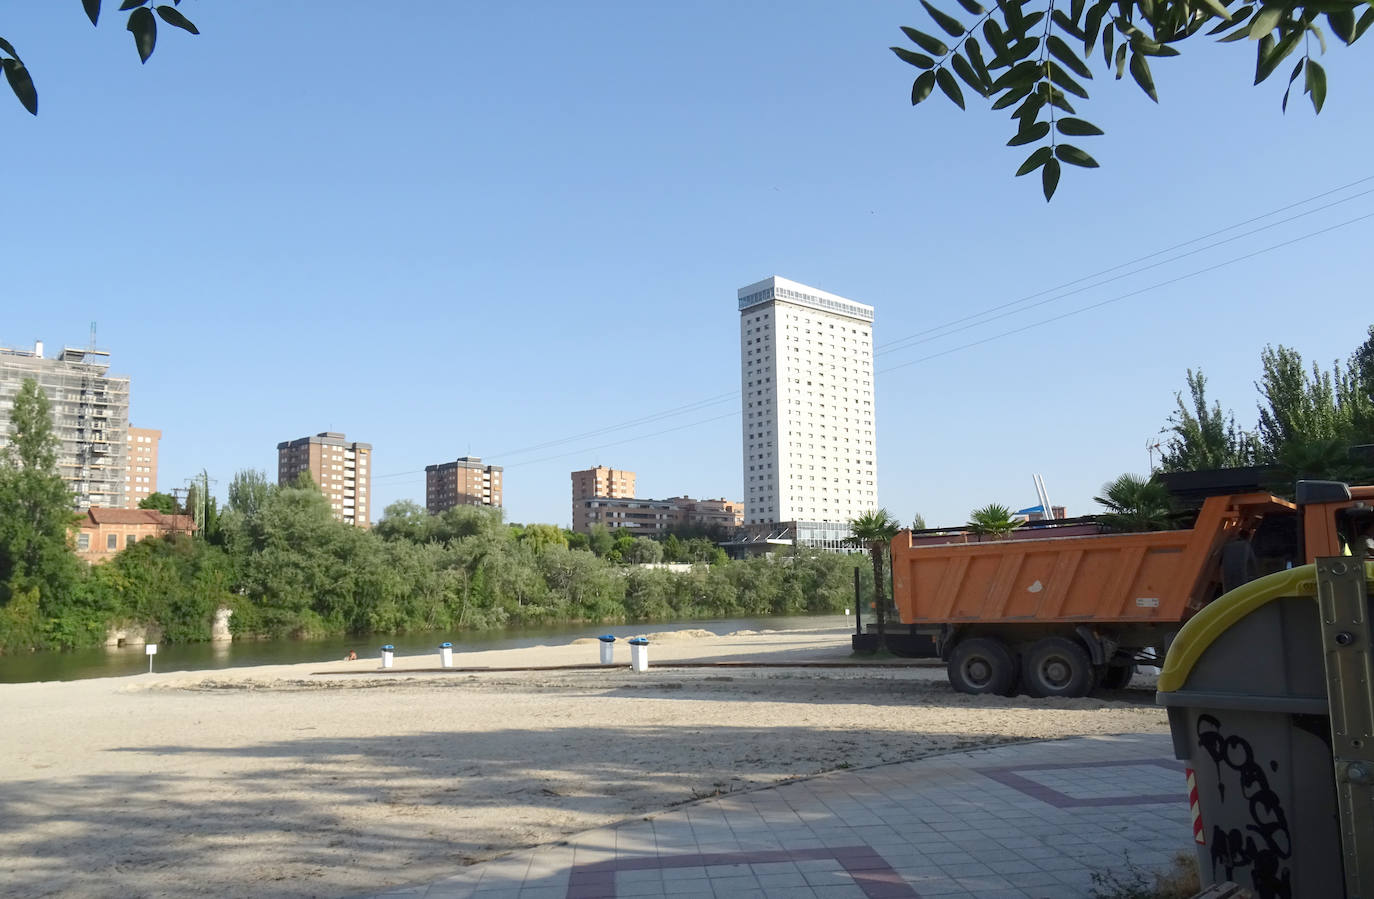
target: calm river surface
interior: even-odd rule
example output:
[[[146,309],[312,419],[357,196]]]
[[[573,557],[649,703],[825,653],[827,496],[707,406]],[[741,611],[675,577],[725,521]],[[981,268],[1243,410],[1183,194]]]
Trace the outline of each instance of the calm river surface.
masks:
[[[209,644],[161,645],[152,663],[155,671],[209,670],[234,667],[336,661],[353,649],[362,658],[379,655],[382,643],[394,644],[398,656],[433,653],[438,665],[438,643],[452,641],[455,657],[466,651],[518,648],[544,644],[562,644],[578,638],[608,633],[622,638],[637,634],[701,628],[721,635],[740,630],[778,630],[852,626],[853,619],[843,615],[828,615],[676,621],[625,625],[553,625],[468,633],[426,633],[317,640],[270,640]],[[148,660],[143,646],[0,656],[0,684],[132,675],[148,671]]]

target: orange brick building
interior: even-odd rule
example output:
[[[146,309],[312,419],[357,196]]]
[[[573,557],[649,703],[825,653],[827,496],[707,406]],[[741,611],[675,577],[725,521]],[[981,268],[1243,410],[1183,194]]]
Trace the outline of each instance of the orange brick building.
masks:
[[[138,510],[92,507],[88,509],[75,530],[76,551],[79,557],[92,564],[103,563],[125,548],[143,539],[179,534],[190,536],[194,533],[194,522],[190,515],[169,515],[153,510]]]

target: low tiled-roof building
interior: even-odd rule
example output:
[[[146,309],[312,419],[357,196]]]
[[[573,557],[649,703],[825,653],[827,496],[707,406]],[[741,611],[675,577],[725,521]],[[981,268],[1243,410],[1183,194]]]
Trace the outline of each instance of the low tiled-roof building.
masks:
[[[116,553],[140,540],[177,534],[193,535],[195,528],[193,518],[188,515],[170,515],[154,510],[93,507],[86,510],[76,529],[76,550],[79,557],[95,565],[111,559]]]

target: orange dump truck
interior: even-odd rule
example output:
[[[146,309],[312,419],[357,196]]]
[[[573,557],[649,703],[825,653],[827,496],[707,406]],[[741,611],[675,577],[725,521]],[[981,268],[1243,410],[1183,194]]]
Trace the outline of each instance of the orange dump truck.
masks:
[[[1352,533],[1345,510],[1368,507],[1374,487],[1351,487],[1335,482],[1299,481],[1296,504],[1261,491],[1206,496],[1191,529],[1167,531],[1017,539],[918,545],[910,531],[901,531],[892,542],[893,595],[901,622],[933,637],[954,688],[966,693],[1027,693],[1034,696],[1082,696],[1099,686],[1118,689],[1130,681],[1136,662],[1155,663],[1182,623],[1220,594],[1265,573],[1342,552],[1365,535]]]

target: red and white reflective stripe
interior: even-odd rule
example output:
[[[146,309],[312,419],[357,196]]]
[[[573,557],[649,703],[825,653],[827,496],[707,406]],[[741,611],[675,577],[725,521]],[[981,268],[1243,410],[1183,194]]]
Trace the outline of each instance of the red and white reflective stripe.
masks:
[[[1199,794],[1194,770],[1187,767],[1186,772],[1189,794],[1190,809],[1192,817],[1193,835],[1196,844],[1206,844],[1203,828],[1199,798]]]

